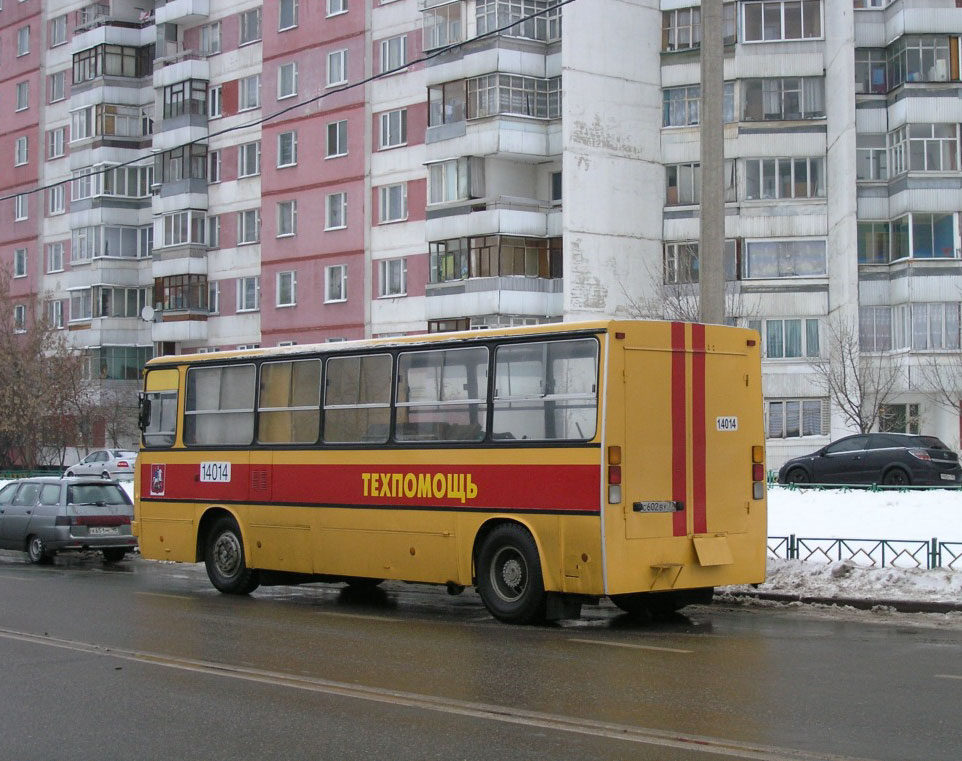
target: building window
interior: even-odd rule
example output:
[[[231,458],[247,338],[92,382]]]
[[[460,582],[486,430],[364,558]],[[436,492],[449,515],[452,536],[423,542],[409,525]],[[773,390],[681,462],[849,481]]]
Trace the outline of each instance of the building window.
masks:
[[[383,260],[378,261],[378,297],[397,297],[406,295],[406,287],[407,267],[406,258],[397,258],[393,259]]]
[[[29,82],[24,81],[16,84],[15,95],[16,103],[15,110],[18,111],[26,110],[29,106]]]
[[[132,78],[139,78],[149,75],[153,72],[153,64],[155,49],[154,45],[139,47],[103,44],[92,47],[72,55],[73,83],[77,84],[105,76]]]
[[[259,209],[253,209],[238,212],[238,245],[256,243],[260,241],[260,213]]]
[[[201,26],[201,53],[207,56],[217,54],[221,52],[221,21]]]
[[[169,246],[191,244],[198,244],[202,245],[205,243],[206,217],[204,212],[195,210],[187,210],[163,216],[163,246]]]
[[[47,270],[48,273],[59,272],[64,269],[64,246],[63,241],[47,244],[46,250]]]
[[[558,204],[562,202],[563,196],[563,192],[562,171],[555,171],[550,173],[551,200],[553,204]]]
[[[664,248],[664,283],[671,285],[699,283],[699,242],[666,242]],[[737,249],[736,240],[729,239],[724,241],[723,258],[723,269],[725,280],[732,281],[737,279]]]
[[[278,31],[282,31],[296,27],[298,24],[298,0],[279,0],[278,7],[279,14],[278,27]]]
[[[325,267],[325,303],[338,302],[342,302],[347,300],[347,268],[344,264]]]
[[[28,163],[28,136],[21,136],[15,139],[15,151],[14,162],[15,166],[20,166]]]
[[[17,304],[14,308],[14,331],[18,333],[22,333],[26,331],[26,306],[23,304]]]
[[[326,14],[328,17],[341,14],[342,13],[346,13],[348,9],[347,0],[326,0],[326,5],[327,9]]]
[[[239,178],[254,176],[260,174],[261,145],[260,141],[255,141],[238,146],[238,174]]]
[[[910,348],[918,351],[941,350],[958,350],[960,346],[960,305],[956,301],[947,303],[916,303],[899,307],[894,327],[896,348]]]
[[[746,200],[825,198],[825,183],[824,158],[795,158],[745,159],[746,185]]]
[[[85,320],[90,320],[92,317],[92,295],[90,287],[70,291],[70,314],[69,318],[70,322]]]
[[[907,171],[930,172],[958,171],[958,124],[908,124],[888,133],[889,161],[892,177]]]
[[[944,214],[912,213],[892,221],[890,231],[890,261],[905,258],[957,258],[956,244],[955,214],[951,213]]]
[[[429,120],[428,127],[465,121],[465,84],[463,80],[428,87],[429,103]]]
[[[855,49],[855,93],[860,94],[870,93],[879,94],[887,93],[886,64],[886,51],[878,49]]]
[[[829,429],[827,423],[829,404],[827,399],[796,399],[792,400],[773,400],[766,402],[767,438],[792,438],[806,436],[818,436],[827,435]]]
[[[239,80],[239,111],[249,110],[259,108],[261,103],[260,94],[260,89],[261,81],[260,74],[256,74]]]
[[[277,203],[277,237],[292,236],[296,234],[297,218],[297,202],[294,200]]]
[[[379,222],[384,223],[402,221],[407,218],[407,183],[401,183],[379,187]]]
[[[152,301],[152,288],[137,288],[114,286],[100,285],[93,288],[94,317],[108,317],[131,318],[139,317],[144,307]]]
[[[48,215],[55,215],[65,213],[65,190],[63,184],[59,184],[48,189]]]
[[[423,45],[425,50],[431,50],[462,41],[462,2],[455,2],[433,8],[426,8],[422,13]]]
[[[747,279],[796,277],[816,277],[826,275],[826,242],[822,240],[771,240],[767,241],[747,241],[745,245],[746,252],[743,258],[743,277]]]
[[[763,0],[742,3],[743,15],[743,42],[750,42],[810,39],[822,37],[821,8],[821,0]]]
[[[390,148],[405,145],[407,140],[407,109],[399,109],[380,114],[379,149]]]
[[[824,79],[819,77],[792,77],[788,78],[756,79],[743,80],[743,105],[742,118],[746,121],[777,120],[796,120],[824,118]]]
[[[201,180],[208,180],[208,157],[206,145],[195,143],[163,152],[155,155],[155,176],[158,183],[166,183],[192,179]]]
[[[29,212],[28,205],[28,194],[17,194],[14,199],[15,205],[15,221],[22,221],[28,219]]]
[[[886,134],[856,134],[856,176],[858,180],[873,181],[879,181],[888,179],[888,168],[886,144]]]
[[[220,297],[220,281],[208,281],[208,308],[209,314],[218,314],[220,311],[219,305]]]
[[[28,54],[30,49],[30,26],[25,26],[18,29],[17,36],[17,56],[19,57]]]
[[[561,94],[560,77],[542,78],[496,73],[471,78],[466,81],[467,93],[467,118],[471,119],[500,114],[552,119],[559,118],[561,114]],[[429,89],[429,110],[439,89],[435,86]]]
[[[863,352],[881,352],[891,350],[893,346],[892,323],[892,306],[859,306],[859,349]]]
[[[857,223],[857,250],[858,264],[884,264],[889,262],[890,234],[888,222],[861,222]]]
[[[918,404],[880,404],[879,409],[879,432],[890,432],[919,435],[921,429],[920,408]]]
[[[347,50],[336,50],[338,51],[329,52],[327,58],[327,86],[330,87],[347,83]]]
[[[221,85],[213,86],[208,89],[208,119],[214,119],[223,116],[223,91]]]
[[[695,205],[701,202],[701,180],[700,163],[666,165],[666,205]],[[725,187],[725,195],[723,199],[727,202],[736,200],[735,164],[734,160],[726,160],[723,167]]]
[[[690,86],[669,88],[663,89],[663,127],[693,126],[699,124],[700,115],[700,84]],[[734,122],[734,83],[725,83],[723,95],[723,122],[728,123]]]
[[[278,272],[276,278],[276,305],[279,307],[294,306],[296,303],[296,273],[292,271],[285,271],[283,272]]]
[[[348,151],[347,136],[347,120],[342,120],[327,124],[326,141],[326,158],[336,157],[346,155]]]
[[[277,139],[277,167],[287,167],[297,165],[297,134],[295,130],[278,134]]]
[[[749,321],[749,327],[758,331],[763,337],[764,356],[768,359],[795,359],[806,358],[810,359],[819,357],[819,320],[815,318],[809,319],[772,319],[761,321]]]
[[[51,19],[49,26],[49,43],[51,48],[67,43],[67,14]]]
[[[208,308],[206,301],[208,289],[206,275],[195,274],[170,276],[156,279],[154,288],[155,296],[164,311],[180,311],[189,310],[206,312]]]
[[[61,71],[50,75],[48,78],[48,102],[52,103],[64,100],[66,95],[65,91],[66,71]]]
[[[190,114],[203,116],[207,114],[207,82],[200,80],[186,80],[165,87],[163,91],[163,118],[168,119]]]
[[[950,46],[958,44],[956,39],[945,36],[911,36],[907,35],[897,39],[887,49],[888,59],[887,74],[889,90],[904,83],[925,82],[945,82],[950,80]]]
[[[215,184],[221,182],[221,151],[217,150],[208,152],[207,160],[208,166],[207,179],[210,184]]]
[[[380,73],[384,73],[402,68],[406,65],[407,39],[405,34],[380,41]]]
[[[56,329],[64,329],[63,301],[59,300],[51,300],[46,302],[46,316],[49,327]]]
[[[209,248],[216,249],[220,247],[220,241],[221,219],[220,215],[214,215],[208,217],[207,221],[208,225],[207,236],[207,244]]]
[[[478,157],[462,157],[462,158],[433,163],[428,166],[428,203],[432,204],[456,201],[484,196],[484,181],[483,160]]]
[[[259,276],[237,278],[237,312],[247,312],[259,309],[259,297],[260,293],[259,280]]]
[[[560,7],[551,11],[539,13],[556,5],[556,0],[476,0],[476,17],[477,35],[491,33],[513,21],[521,22],[499,32],[503,36],[548,41],[560,38],[560,26],[561,22]]]
[[[14,250],[14,260],[13,275],[15,278],[24,277],[27,275],[27,249],[23,248],[19,248]]]
[[[52,159],[64,156],[65,152],[65,128],[61,127],[47,132],[47,158]]]
[[[347,224],[346,211],[347,213],[347,194],[343,192],[331,194],[326,197],[325,212],[325,229],[328,230],[345,228]]]
[[[296,61],[281,65],[278,69],[277,100],[295,96],[297,93],[297,65]]]
[[[503,277],[518,276],[548,279],[560,278],[564,274],[561,238],[529,238],[492,235],[436,241],[429,244],[430,258],[430,281],[434,283],[478,277]]]
[[[261,7],[240,13],[240,31],[239,44],[244,45],[258,41],[262,39],[261,26]]]

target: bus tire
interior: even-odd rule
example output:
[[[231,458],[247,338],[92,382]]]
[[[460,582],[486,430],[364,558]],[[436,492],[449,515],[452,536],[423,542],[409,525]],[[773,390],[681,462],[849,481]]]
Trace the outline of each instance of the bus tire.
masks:
[[[222,517],[215,522],[208,536],[205,548],[205,564],[208,576],[213,586],[221,592],[227,594],[245,595],[255,590],[260,583],[258,570],[247,567],[244,555],[243,539],[236,521],[231,517]]]
[[[533,537],[527,529],[516,524],[507,523],[495,527],[483,540],[477,556],[477,589],[485,606],[493,617],[503,622],[513,624],[528,624],[541,622],[545,619],[547,598],[544,587],[539,554]]]

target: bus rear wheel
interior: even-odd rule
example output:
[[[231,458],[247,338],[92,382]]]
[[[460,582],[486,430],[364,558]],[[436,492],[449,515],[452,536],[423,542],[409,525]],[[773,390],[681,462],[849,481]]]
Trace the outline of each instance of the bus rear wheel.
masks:
[[[477,588],[484,604],[493,617],[505,623],[518,624],[538,623],[545,619],[547,598],[544,588],[539,555],[533,536],[524,528],[516,524],[502,524],[491,531],[484,539],[477,556]]]
[[[223,517],[216,521],[208,536],[205,549],[205,564],[209,579],[215,588],[222,593],[244,595],[254,591],[260,583],[258,570],[247,567],[244,555],[243,541],[240,530],[235,520],[230,517]]]

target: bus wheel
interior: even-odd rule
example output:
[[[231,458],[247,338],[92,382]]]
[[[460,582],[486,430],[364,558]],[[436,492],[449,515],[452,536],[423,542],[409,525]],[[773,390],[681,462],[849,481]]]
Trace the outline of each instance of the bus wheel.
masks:
[[[216,521],[208,536],[205,551],[205,564],[210,581],[221,593],[247,595],[259,586],[259,574],[257,570],[248,568],[245,561],[243,543],[240,530],[235,520],[229,517],[223,517]]]
[[[537,547],[532,535],[524,528],[515,524],[504,524],[495,528],[485,539],[478,554],[477,567],[477,589],[488,611],[497,619],[505,623],[520,624],[536,623],[544,620],[546,612],[546,599]]]

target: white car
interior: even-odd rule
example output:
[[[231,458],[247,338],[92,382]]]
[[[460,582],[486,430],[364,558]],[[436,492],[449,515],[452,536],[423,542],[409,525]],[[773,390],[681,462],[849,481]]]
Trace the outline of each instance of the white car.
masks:
[[[137,453],[129,450],[110,449],[92,451],[80,462],[67,468],[64,474],[65,477],[94,475],[107,479],[132,479],[134,475],[134,470]]]

